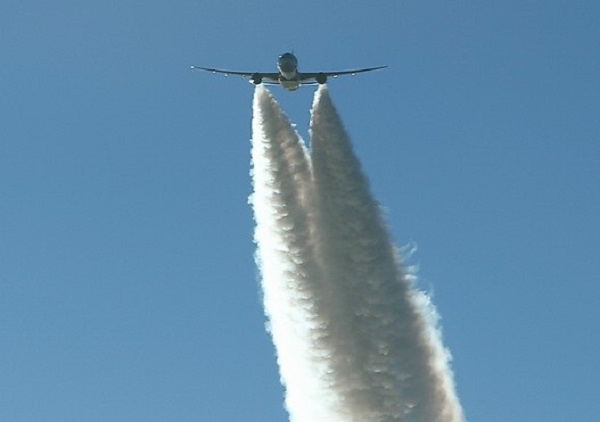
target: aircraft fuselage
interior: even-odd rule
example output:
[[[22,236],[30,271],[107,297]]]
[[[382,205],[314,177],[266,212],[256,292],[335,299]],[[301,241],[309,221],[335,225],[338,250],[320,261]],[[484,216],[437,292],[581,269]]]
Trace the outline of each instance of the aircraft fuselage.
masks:
[[[297,69],[298,61],[294,54],[287,52],[280,55],[277,62],[277,66],[280,74],[279,78],[279,82],[282,87],[290,91],[296,91],[300,86],[300,80],[299,75]]]

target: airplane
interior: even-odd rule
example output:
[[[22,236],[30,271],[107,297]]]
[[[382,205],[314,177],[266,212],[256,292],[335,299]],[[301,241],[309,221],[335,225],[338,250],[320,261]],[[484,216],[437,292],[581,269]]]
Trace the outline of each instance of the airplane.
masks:
[[[197,66],[190,66],[195,70],[200,70],[228,75],[238,75],[250,78],[248,82],[258,85],[262,83],[269,85],[280,85],[285,89],[291,91],[295,91],[302,85],[308,85],[325,84],[328,77],[337,77],[343,75],[353,75],[385,68],[388,66],[381,66],[334,72],[322,72],[306,73],[298,71],[298,61],[295,55],[289,51],[280,55],[277,62],[278,72],[269,73],[257,72],[247,72],[233,71]]]

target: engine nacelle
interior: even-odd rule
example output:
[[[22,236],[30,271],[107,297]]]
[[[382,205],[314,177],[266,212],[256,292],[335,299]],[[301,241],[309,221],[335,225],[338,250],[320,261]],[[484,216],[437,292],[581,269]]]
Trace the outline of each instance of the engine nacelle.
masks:
[[[259,73],[254,73],[251,77],[251,81],[253,84],[258,85],[262,83],[263,76]]]
[[[317,83],[321,84],[325,84],[327,80],[327,75],[323,73],[319,73],[318,75],[317,73],[316,79]]]

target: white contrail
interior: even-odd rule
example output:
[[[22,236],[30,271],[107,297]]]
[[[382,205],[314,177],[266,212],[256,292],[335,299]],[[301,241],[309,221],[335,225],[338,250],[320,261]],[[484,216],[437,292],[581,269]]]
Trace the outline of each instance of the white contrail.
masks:
[[[261,273],[265,312],[269,320],[269,328],[276,348],[282,383],[286,388],[286,406],[293,422],[340,421],[332,410],[335,394],[328,385],[328,348],[322,346],[327,324],[318,316],[321,296],[318,269],[315,264],[311,224],[313,193],[309,160],[303,143],[268,91],[259,86],[255,91],[254,106],[252,152],[254,192],[251,199],[256,219],[255,240],[257,244],[256,259]]]
[[[436,325],[435,311],[426,296],[414,289],[411,276],[402,270],[401,263],[381,216],[379,207],[372,197],[368,184],[326,88],[322,85],[315,95],[311,125],[311,139],[313,174],[317,200],[317,251],[323,279],[330,285],[338,301],[328,309],[335,308],[336,318],[330,334],[334,337],[332,355],[334,387],[351,415],[350,422],[378,421],[459,422],[465,420],[454,388],[448,354],[443,347]]]
[[[448,354],[443,348],[436,325],[435,311],[427,297],[414,288],[410,274],[403,270],[399,259],[350,143],[325,87],[320,87],[315,96],[311,122],[312,160],[299,136],[268,91],[258,86],[254,98],[253,137],[252,151],[254,192],[251,199],[256,221],[257,263],[261,271],[265,310],[276,349],[282,382],[286,389],[286,405],[292,422],[462,422],[464,418],[454,389]]]

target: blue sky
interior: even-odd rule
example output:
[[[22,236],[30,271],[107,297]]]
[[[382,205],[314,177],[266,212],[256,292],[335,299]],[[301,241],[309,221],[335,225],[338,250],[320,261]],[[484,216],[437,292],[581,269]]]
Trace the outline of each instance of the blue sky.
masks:
[[[507,1],[503,2],[389,1],[353,6],[345,2],[265,2],[4,1],[0,7],[0,180],[0,420],[15,421],[287,421],[272,344],[265,330],[253,253],[253,218],[246,199],[250,193],[249,152],[252,86],[238,78],[191,72],[190,64],[271,72],[278,54],[293,48],[306,72],[388,64],[386,71],[332,81],[329,88],[399,245],[418,245],[410,263],[420,266],[420,286],[432,292],[442,318],[446,346],[452,350],[458,392],[470,421],[599,420],[596,399],[600,346],[596,325],[600,318],[597,252],[600,248],[600,126],[598,122],[600,54],[598,50],[600,7],[593,1]],[[290,93],[274,87],[274,95],[305,136],[314,89]]]

